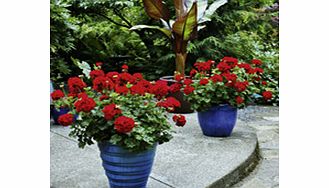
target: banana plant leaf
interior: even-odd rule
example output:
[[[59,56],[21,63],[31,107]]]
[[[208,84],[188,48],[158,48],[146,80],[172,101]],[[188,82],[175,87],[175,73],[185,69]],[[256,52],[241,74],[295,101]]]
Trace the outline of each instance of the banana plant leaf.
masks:
[[[178,35],[182,37],[182,40],[187,41],[191,38],[192,33],[195,29],[197,25],[197,6],[196,2],[194,2],[189,12],[184,16],[176,20],[174,24],[173,25],[173,31]]]
[[[159,27],[157,26],[141,25],[137,25],[132,27],[128,30],[132,30],[145,29],[155,29],[160,31],[166,35],[167,37],[171,38],[172,32],[171,34],[171,30],[164,28]]]
[[[143,2],[144,8],[146,12],[150,17],[154,19],[159,20],[160,18],[167,21],[169,20],[169,11],[167,7],[163,4],[162,0],[143,0]]]

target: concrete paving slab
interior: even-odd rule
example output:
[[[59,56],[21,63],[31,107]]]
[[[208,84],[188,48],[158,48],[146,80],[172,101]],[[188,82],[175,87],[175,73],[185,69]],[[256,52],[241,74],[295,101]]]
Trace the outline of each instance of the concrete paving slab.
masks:
[[[148,186],[150,188],[165,188],[169,187],[196,188],[208,187],[219,180],[224,180],[230,184],[234,181],[238,181],[236,169],[246,162],[251,155],[255,154],[257,143],[257,138],[253,130],[239,121],[234,129],[231,137],[225,138],[221,138],[207,137],[203,135],[198,124],[196,113],[186,115],[188,123],[184,128],[175,128],[176,132],[173,139],[169,142],[158,146],[155,160]],[[82,149],[78,148],[77,143],[72,139],[68,137],[69,128],[56,125],[51,125],[51,185],[55,188],[98,188],[107,187],[107,180],[102,168],[98,149],[96,145]],[[216,184],[216,187],[227,187],[226,184]]]

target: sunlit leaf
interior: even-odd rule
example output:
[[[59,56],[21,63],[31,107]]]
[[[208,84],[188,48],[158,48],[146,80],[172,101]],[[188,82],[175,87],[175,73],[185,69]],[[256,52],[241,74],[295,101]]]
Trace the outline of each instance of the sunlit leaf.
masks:
[[[161,28],[157,26],[140,25],[137,25],[132,27],[131,26],[130,30],[147,29],[156,29],[164,33],[166,36],[171,37],[171,31],[165,28]]]
[[[182,36],[182,39],[185,41],[189,40],[194,29],[197,25],[197,8],[196,1],[192,6],[189,12],[184,16],[176,21],[173,25],[173,31],[180,36]]]

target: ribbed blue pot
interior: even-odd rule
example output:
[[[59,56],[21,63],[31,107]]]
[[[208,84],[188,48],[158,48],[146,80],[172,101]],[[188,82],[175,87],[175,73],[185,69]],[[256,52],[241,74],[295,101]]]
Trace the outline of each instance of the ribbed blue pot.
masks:
[[[206,111],[196,113],[198,114],[198,120],[201,128],[204,135],[208,136],[217,137],[225,137],[230,136],[234,127],[236,123],[237,117],[237,108],[235,108],[227,104],[217,106],[213,107]]]
[[[54,122],[54,124],[59,124],[58,120],[59,116],[60,116],[69,112],[71,110],[68,108],[60,108],[59,111],[55,108],[54,107],[51,111],[51,114],[53,118]]]
[[[97,143],[100,150],[100,155],[103,162],[102,164],[104,168],[107,177],[109,181],[109,186],[112,188],[145,188],[147,184],[148,178],[151,172],[152,167],[156,150],[156,144],[152,149],[145,151],[137,153],[130,152],[123,148],[119,146],[108,143]]]

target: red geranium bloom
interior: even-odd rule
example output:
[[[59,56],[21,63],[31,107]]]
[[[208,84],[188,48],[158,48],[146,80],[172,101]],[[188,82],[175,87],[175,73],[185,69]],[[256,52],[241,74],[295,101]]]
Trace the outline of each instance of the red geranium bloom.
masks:
[[[167,95],[169,90],[169,88],[166,81],[163,81],[159,80],[153,85],[152,85],[149,91],[151,93],[157,96],[157,98],[162,98],[162,97]]]
[[[200,80],[199,84],[201,85],[205,85],[209,83],[209,80],[205,78],[204,78]]]
[[[225,57],[221,60],[226,63],[231,67],[229,68],[234,68],[238,63],[238,59],[231,57]]]
[[[102,95],[102,97],[101,95],[99,99],[100,101],[105,100],[109,98],[110,97],[106,95]]]
[[[102,66],[103,64],[103,62],[96,62],[95,65],[98,66]]]
[[[99,92],[103,91],[103,89],[107,89],[108,87],[108,83],[107,78],[103,76],[98,76],[100,77],[96,77],[93,81],[93,89]]]
[[[244,99],[239,96],[236,97],[236,102],[238,105],[243,103],[244,101]]]
[[[180,91],[180,90],[182,86],[183,85],[179,83],[175,83],[171,85],[170,85],[169,90],[172,94],[173,93]]]
[[[173,120],[176,124],[176,126],[178,126],[183,127],[186,123],[186,121],[185,116],[181,115],[175,115],[173,116]]]
[[[114,129],[119,133],[125,133],[123,134],[131,132],[134,127],[135,123],[133,119],[125,116],[121,116],[117,118],[114,122]]]
[[[261,68],[258,68],[258,67],[254,69],[255,73],[263,73],[265,71]]]
[[[222,82],[223,80],[222,76],[221,76],[217,74],[213,76],[210,78],[213,82]]]
[[[125,85],[121,86],[117,85],[116,87],[115,85],[115,92],[119,93],[120,94],[127,94],[129,90]]]
[[[176,74],[174,77],[174,79],[178,82],[182,81],[184,78],[181,74]]]
[[[252,62],[251,63],[255,65],[262,65],[262,61],[258,59],[254,59],[250,61]]]
[[[209,61],[205,62],[198,62],[193,65],[199,70],[197,71],[208,71],[210,70],[213,63],[213,61]]]
[[[222,72],[226,72],[230,70],[231,69],[231,65],[230,67],[226,62],[220,62],[217,66],[218,70],[220,70]]]
[[[247,72],[251,69],[253,68],[249,65],[251,64],[245,63],[240,63],[242,64],[238,64],[239,69],[240,68],[244,68]]]
[[[190,79],[185,79],[183,82],[184,85],[189,85],[193,83],[194,82]]]
[[[190,77],[194,77],[197,73],[198,72],[194,69],[193,68],[190,72]]]
[[[128,70],[126,69],[130,68],[125,64],[126,65],[122,65],[122,69]]]
[[[143,80],[143,75],[140,73],[135,73],[132,75],[136,80],[139,80],[137,81]]]
[[[89,75],[90,75],[91,79],[94,79],[101,76],[105,76],[105,72],[104,74],[103,70],[92,70]]]
[[[183,92],[187,95],[189,95],[191,93],[195,90],[195,88],[189,85],[188,85],[184,88]]]
[[[220,74],[228,81],[235,82],[237,78],[237,75],[232,73],[233,74],[229,73],[222,73],[224,74]]]
[[[120,80],[119,73],[117,72],[108,72],[106,75],[106,77],[110,79],[115,83],[116,83]]]
[[[131,94],[133,94],[144,95],[146,91],[146,88],[141,85],[137,84],[135,85],[133,85],[130,89]]]
[[[266,100],[270,100],[272,97],[272,92],[270,91],[264,91],[262,94],[263,98]]]
[[[111,120],[117,115],[123,114],[122,113],[122,111],[118,108],[117,108],[115,104],[108,104],[110,105],[106,105],[103,109],[102,112],[104,113],[104,117],[107,121]]]
[[[79,98],[88,98],[88,95],[84,92],[80,93],[76,96]]]
[[[236,82],[234,85],[235,89],[239,92],[241,92],[245,91],[247,87],[249,84],[246,80],[245,82]]]
[[[262,81],[262,85],[267,85],[267,82],[266,81]]]
[[[166,100],[158,102],[157,105],[158,106],[163,107],[167,109],[167,111],[171,112],[175,110],[174,109],[177,107],[180,107],[181,105],[179,101],[173,97],[168,97]]]
[[[65,96],[63,92],[60,90],[55,90],[55,91],[51,93],[51,96],[52,100],[57,100]]]
[[[66,113],[68,114],[64,114],[60,116],[59,115],[58,121],[61,125],[66,126],[70,125],[72,124],[74,120],[74,116],[71,114]]]
[[[96,105],[95,101],[91,98],[85,97],[83,97],[81,98],[74,103],[75,108],[76,106],[76,111],[79,112],[81,111],[86,112],[90,112]]]
[[[123,83],[124,84],[129,82],[130,83],[134,83],[136,81],[135,76],[134,78],[131,74],[124,72],[125,73],[121,73],[120,76],[121,83]]]
[[[83,90],[86,86],[86,85],[80,78],[76,77],[72,77],[68,79],[69,94],[70,93],[76,94],[81,92],[85,90]]]
[[[256,73],[255,69],[251,68],[248,70],[247,71],[248,74],[252,74]]]

